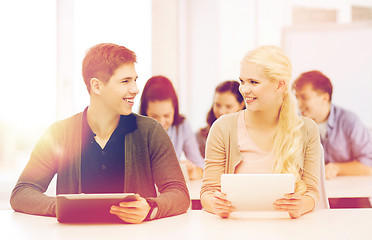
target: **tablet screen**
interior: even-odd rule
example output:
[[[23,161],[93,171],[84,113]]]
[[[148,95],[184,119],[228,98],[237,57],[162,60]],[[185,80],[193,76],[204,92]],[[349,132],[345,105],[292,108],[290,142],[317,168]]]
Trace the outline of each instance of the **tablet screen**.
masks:
[[[295,178],[293,174],[223,174],[221,177],[221,192],[225,193],[228,200],[232,202],[232,204],[236,209],[236,211],[276,211],[272,204],[278,199],[281,198],[286,194],[294,192],[295,182]]]

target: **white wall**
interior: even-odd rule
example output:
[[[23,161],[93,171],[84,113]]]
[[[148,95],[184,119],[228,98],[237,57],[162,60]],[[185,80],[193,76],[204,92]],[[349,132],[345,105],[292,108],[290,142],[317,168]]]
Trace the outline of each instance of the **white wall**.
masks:
[[[56,112],[56,83],[55,79],[56,71],[56,1],[38,0],[33,1],[23,0],[15,0],[13,1],[0,1],[0,23],[1,27],[0,50],[0,63],[1,73],[0,84],[1,88],[0,99],[0,209],[10,209],[9,200],[11,191],[15,184],[18,177],[27,161],[35,142],[50,123],[55,120]],[[31,11],[36,8],[37,12]]]
[[[152,51],[152,31],[151,18],[152,14],[151,5],[151,0],[131,1],[133,0],[75,0],[74,17],[75,21],[74,38],[74,52],[75,76],[74,81],[75,85],[74,100],[75,98],[74,112],[81,111],[89,102],[89,96],[82,78],[81,71],[81,64],[86,50],[97,43],[110,42],[125,46],[136,53],[137,57],[136,69],[138,76],[137,83],[139,88],[142,89],[147,79],[151,77]],[[137,96],[135,102],[134,109],[138,109],[140,96]]]
[[[333,85],[333,91],[332,102],[336,104],[352,111],[357,114],[367,127],[372,127],[372,45],[372,21],[371,23],[335,24],[318,25],[303,27],[291,27],[285,29],[283,37],[283,46],[292,61],[294,78],[298,77],[302,72],[314,70],[319,70],[329,77]]]
[[[141,91],[146,80],[153,74],[165,74],[173,80],[180,98],[181,112],[185,114],[195,131],[205,125],[206,114],[211,105],[214,89],[219,82],[239,77],[239,62],[246,52],[261,44],[270,44],[281,45],[281,29],[292,24],[291,13],[293,6],[323,7],[337,9],[339,13],[337,23],[347,23],[351,21],[350,4],[372,7],[372,0],[183,0],[143,0],[139,1],[125,0],[60,0],[56,1],[44,0],[14,0],[12,1],[0,1],[0,19],[2,23],[2,36],[0,40],[0,59],[2,74],[1,84],[3,92],[0,96],[0,122],[7,123],[0,133],[0,170],[10,169],[16,172],[16,178],[27,160],[33,146],[47,126],[56,120],[80,111],[87,105],[89,99],[81,75],[81,63],[85,50],[94,44],[105,41],[115,42],[133,49],[138,55],[137,69],[139,76],[138,84]],[[357,94],[361,87],[370,86],[371,81],[367,80],[360,85],[354,85],[346,92],[336,90],[335,99],[346,99],[351,107],[356,106],[363,107]],[[58,57],[59,66],[56,78],[57,52],[55,45],[61,53]],[[57,90],[59,94],[57,116],[55,111]],[[65,30],[58,35],[58,46],[56,36],[57,28]],[[138,109],[139,95],[134,110]],[[338,77],[331,75],[331,80]],[[56,83],[59,78],[58,89]]]
[[[163,67],[158,66],[162,64],[162,57],[154,55],[152,60],[156,61],[156,67],[152,69],[159,75],[159,68],[166,76],[168,72],[174,77],[173,81],[179,96],[181,114],[185,114],[195,131],[204,126],[207,112],[211,105],[215,87],[224,80],[239,79],[239,62],[246,52],[260,45],[266,44],[281,45],[282,41],[282,29],[292,25],[292,7],[301,6],[316,8],[337,9],[337,23],[346,23],[351,21],[351,5],[372,6],[372,1],[364,0],[316,0],[312,1],[302,0],[178,0],[174,1],[168,0],[162,0],[163,4],[171,2],[178,6],[178,17],[173,20],[178,21],[178,28],[174,30],[174,23],[164,23],[161,27],[161,31],[168,29],[172,40],[175,33],[178,37],[173,40],[171,47],[175,42],[179,45],[176,50],[172,47],[172,52],[177,51],[172,59],[178,61],[177,68],[170,69],[171,65],[166,60]],[[351,104],[358,104],[357,99],[350,99]],[[153,29],[153,35],[157,33],[158,29]],[[154,14],[153,19],[159,17]]]
[[[239,74],[239,63],[245,52],[254,47],[256,42],[255,33],[255,1],[237,0],[179,0],[172,3],[177,2],[178,6],[178,29],[173,29],[174,23],[164,23],[159,31],[160,32],[167,28],[171,37],[175,32],[179,36],[177,40],[164,37],[164,42],[177,41],[178,46],[176,59],[179,63],[176,75],[173,69],[169,69],[168,59],[164,62],[168,69],[158,65],[164,58],[162,55],[156,56],[153,50],[153,60],[157,62],[153,67],[153,71],[158,75],[162,70],[164,75],[175,76],[172,80],[179,96],[180,108],[181,113],[185,115],[195,131],[206,124],[206,115],[211,105],[215,87],[221,82],[225,80],[238,80]],[[154,14],[153,19],[163,18]],[[153,29],[153,35],[157,33],[157,29]],[[173,46],[175,42],[171,42],[169,46]]]
[[[0,208],[9,208],[9,200],[10,192],[28,160],[33,147],[45,130],[49,126],[58,119],[65,118],[83,110],[89,103],[89,97],[81,75],[81,64],[85,51],[93,45],[102,42],[111,42],[121,44],[136,52],[138,59],[136,69],[139,75],[138,83],[139,88],[143,88],[144,83],[151,75],[151,0],[134,1],[130,0],[33,0],[14,0],[12,1],[0,1],[0,13],[1,31],[0,46],[1,86],[2,91],[0,95]],[[139,101],[138,96],[135,107]]]

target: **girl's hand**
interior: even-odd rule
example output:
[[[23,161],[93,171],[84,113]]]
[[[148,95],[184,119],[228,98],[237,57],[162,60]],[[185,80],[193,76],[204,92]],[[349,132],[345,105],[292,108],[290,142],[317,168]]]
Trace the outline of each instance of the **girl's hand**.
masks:
[[[232,206],[231,202],[226,199],[226,195],[218,191],[215,191],[212,197],[211,204],[211,205],[213,209],[213,213],[223,218],[228,218],[231,213],[232,212],[236,209],[234,208],[236,207]]]
[[[275,201],[273,205],[276,210],[288,212],[291,218],[297,218],[306,213],[312,210],[314,206],[314,202],[312,198],[308,196],[304,196],[300,194],[296,193],[291,193],[293,194],[287,194],[282,198]]]

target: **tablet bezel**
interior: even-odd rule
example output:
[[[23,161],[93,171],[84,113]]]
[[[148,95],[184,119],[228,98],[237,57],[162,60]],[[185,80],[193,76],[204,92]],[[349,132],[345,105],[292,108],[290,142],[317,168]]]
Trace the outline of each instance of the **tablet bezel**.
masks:
[[[135,194],[133,193],[126,193],[100,194],[89,194],[81,193],[79,194],[58,194],[57,197],[64,197],[68,199],[112,199],[121,199],[124,201],[135,201],[136,199]]]

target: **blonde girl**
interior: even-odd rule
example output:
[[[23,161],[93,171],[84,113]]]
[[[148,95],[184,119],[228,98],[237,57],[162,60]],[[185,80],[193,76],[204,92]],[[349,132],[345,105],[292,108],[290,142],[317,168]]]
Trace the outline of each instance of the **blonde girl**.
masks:
[[[313,210],[319,200],[319,193],[318,188],[321,147],[318,129],[315,123],[311,120],[298,115],[296,101],[290,87],[291,73],[291,63],[281,48],[274,46],[261,46],[245,55],[241,62],[240,75],[240,85],[239,89],[244,99],[246,109],[238,112],[222,116],[213,124],[208,137],[206,147],[206,163],[201,192],[201,201],[205,210],[216,214],[222,217],[228,217],[234,208],[224,194],[220,192],[220,176],[224,173],[246,174],[265,173],[291,173],[295,175],[296,181],[295,193],[286,195],[272,203],[277,211],[287,211],[293,219]]]

